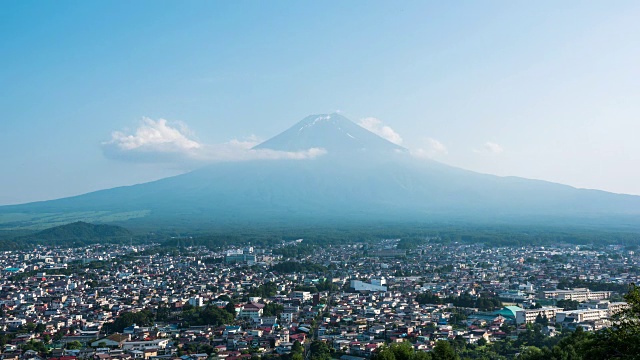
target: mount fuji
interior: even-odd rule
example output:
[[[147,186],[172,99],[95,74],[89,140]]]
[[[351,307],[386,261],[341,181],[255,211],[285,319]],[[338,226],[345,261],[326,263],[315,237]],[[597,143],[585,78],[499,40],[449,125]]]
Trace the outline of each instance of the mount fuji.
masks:
[[[339,155],[363,155],[367,153],[387,154],[396,153],[408,153],[406,149],[387,140],[369,131],[338,114],[314,115],[307,117],[282,133],[256,146],[255,149],[266,149],[291,152],[306,150],[312,148],[323,148],[330,154]]]
[[[431,160],[414,158],[407,149],[384,139],[338,114],[309,116],[282,133],[256,146],[255,151],[297,152],[312,149],[324,149],[324,155],[311,159],[268,159],[217,163],[186,174],[137,185],[115,188],[56,200],[0,207],[0,229],[35,228],[81,220],[162,229],[194,227],[200,229],[250,225],[327,224],[358,222],[449,222],[470,222],[480,224],[588,224],[592,226],[637,227],[640,210],[640,197],[588,190],[542,181],[482,174],[450,166]]]

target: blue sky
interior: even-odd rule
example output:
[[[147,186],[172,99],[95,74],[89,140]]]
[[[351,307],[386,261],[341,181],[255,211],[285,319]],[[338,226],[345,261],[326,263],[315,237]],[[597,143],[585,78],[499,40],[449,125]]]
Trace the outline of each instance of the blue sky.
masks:
[[[640,3],[636,1],[458,1],[379,1],[6,1],[0,2],[0,150],[4,166],[0,174],[0,205],[63,197],[99,189],[142,182],[184,172],[207,161],[230,160],[246,156],[246,147],[277,134],[309,114],[337,112],[393,137],[414,152],[445,163],[487,173],[527,177],[616,192],[640,194],[640,66]],[[160,143],[144,136],[160,136]]]

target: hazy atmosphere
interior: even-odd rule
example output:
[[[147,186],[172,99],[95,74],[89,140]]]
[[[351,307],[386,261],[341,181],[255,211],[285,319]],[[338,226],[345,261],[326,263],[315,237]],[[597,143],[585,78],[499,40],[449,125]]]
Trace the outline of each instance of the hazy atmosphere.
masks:
[[[0,151],[4,165],[0,178],[0,204],[12,204],[64,197],[117,186],[144,182],[186,172],[209,163],[224,161],[291,158],[309,162],[324,155],[324,150],[312,148],[297,152],[250,150],[253,146],[280,133],[310,114],[338,113],[411,152],[413,156],[484,173],[541,179],[573,186],[640,195],[640,101],[640,3],[636,1],[589,1],[391,2],[357,1],[342,2],[80,1],[17,1],[0,3]]]
[[[499,1],[85,0],[0,0],[0,185],[0,360],[601,360],[640,359],[640,124],[640,1]]]

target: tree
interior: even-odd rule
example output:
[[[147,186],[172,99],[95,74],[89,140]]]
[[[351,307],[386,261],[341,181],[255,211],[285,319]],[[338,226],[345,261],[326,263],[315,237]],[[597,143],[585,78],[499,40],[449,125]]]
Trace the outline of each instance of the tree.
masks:
[[[138,312],[126,312],[122,313],[110,327],[110,330],[114,332],[122,332],[126,328],[134,324],[141,326],[149,326],[153,324],[154,318],[154,314],[147,310],[143,310]]]
[[[431,360],[432,358],[431,354],[424,351],[415,351],[415,352],[413,355],[412,360]]]
[[[640,352],[640,287],[632,284],[624,298],[628,305],[626,309],[613,316],[614,326],[598,332],[592,341],[585,344],[584,355],[584,359],[637,359]]]
[[[204,307],[193,307],[189,310],[183,311],[182,316],[184,322],[193,325],[205,325],[209,324],[219,326],[217,325],[229,324],[233,322],[234,318],[229,312],[210,304]]]
[[[432,360],[459,360],[459,357],[451,346],[448,341],[444,340],[439,340],[436,344],[432,352]]]
[[[564,309],[565,310],[577,310],[579,305],[579,302],[575,300],[558,300],[556,306],[557,306]]]
[[[393,344],[391,348],[393,352],[394,356],[396,360],[411,360],[414,350],[410,343],[408,342],[401,342],[403,343],[399,343]]]
[[[539,348],[535,346],[529,346],[523,350],[518,358],[518,359],[525,360],[541,360],[545,359],[543,351]]]
[[[544,315],[538,314],[535,320],[535,323],[540,325],[545,326],[549,325],[549,319]]]
[[[273,296],[277,294],[277,286],[275,283],[271,282],[267,282],[254,289],[252,289],[249,293],[248,297],[257,297],[268,298]]]
[[[390,348],[385,347],[380,350],[377,354],[375,354],[372,360],[396,360],[393,350]]]
[[[410,342],[403,342],[401,343],[394,343],[389,346],[385,346],[379,349],[373,356],[372,360],[432,360],[432,354],[422,351],[415,351]]]
[[[284,310],[284,306],[283,305],[271,302],[271,303],[265,305],[263,309],[263,316],[277,316],[281,314]]]
[[[34,332],[39,333],[41,333],[45,331],[46,329],[45,325],[42,323],[40,323],[36,325],[34,329]]]
[[[80,349],[82,348],[82,344],[79,341],[75,340],[68,343],[67,344],[67,349],[74,350]]]
[[[229,313],[235,318],[236,315],[235,304],[231,299],[227,304],[224,309]]]
[[[61,340],[62,340],[63,336],[64,338],[65,333],[61,330],[57,332],[56,332],[53,339],[57,342]]]
[[[26,351],[27,350],[31,350],[35,351],[39,353],[46,353],[47,351],[46,347],[45,346],[42,342],[31,339],[31,340],[22,346],[22,349]]]
[[[318,341],[316,340],[311,343],[309,351],[311,360],[331,360],[331,350],[327,344],[323,341]]]
[[[304,348],[300,342],[301,341],[296,340],[293,344],[292,349],[292,353],[303,353],[304,349]]]

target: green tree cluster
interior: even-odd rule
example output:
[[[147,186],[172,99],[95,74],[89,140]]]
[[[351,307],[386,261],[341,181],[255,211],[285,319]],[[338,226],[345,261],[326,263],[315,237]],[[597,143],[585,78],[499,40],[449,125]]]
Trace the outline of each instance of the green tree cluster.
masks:
[[[579,302],[575,300],[561,300],[557,301],[556,306],[564,309],[565,310],[577,310],[580,303],[581,302]]]
[[[224,309],[221,309],[216,306],[210,304],[203,307],[193,307],[183,311],[182,316],[184,323],[190,325],[211,325],[218,326],[227,324],[231,324],[234,320],[234,316]]]
[[[327,279],[319,281],[315,286],[316,288],[319,292],[330,291],[339,291],[340,287],[336,284]]]
[[[148,310],[144,310],[137,312],[124,312],[116,319],[114,323],[110,324],[104,324],[108,332],[122,332],[126,328],[134,324],[141,326],[149,326],[153,325],[155,318],[155,314]]]
[[[309,360],[332,360],[333,349],[328,346],[326,342],[322,341],[315,340],[310,344],[309,351]]]
[[[271,303],[266,304],[264,308],[263,309],[263,316],[279,316],[284,310],[284,306],[281,304],[271,302]]]
[[[272,282],[268,282],[261,285],[256,288],[251,289],[251,290],[248,295],[250,297],[258,297],[267,298],[275,296],[277,293],[277,285]]]
[[[285,261],[287,262],[282,262],[275,265],[269,270],[280,273],[300,273],[323,272],[327,271],[327,268],[321,265],[313,263],[307,262]]]
[[[49,350],[48,350],[43,342],[35,340],[36,339],[31,339],[23,345],[22,346],[22,350],[26,351],[29,350],[35,351],[41,354],[47,354]]]
[[[498,297],[485,294],[482,294],[476,298],[468,294],[464,294],[458,297],[449,296],[445,298],[441,298],[428,291],[424,293],[418,294],[415,299],[420,304],[442,304],[451,303],[457,307],[462,307],[477,308],[481,311],[488,311],[498,309],[504,306]]]
[[[592,341],[587,344],[585,351],[585,359],[640,359],[640,288],[632,283],[628,293],[623,297],[629,306],[623,311],[613,316],[614,325],[597,333],[594,337]]]
[[[460,359],[449,342],[445,340],[440,341],[438,341],[431,352],[416,351],[409,342],[395,343],[388,346],[385,346],[376,351],[371,360],[456,360]]]

